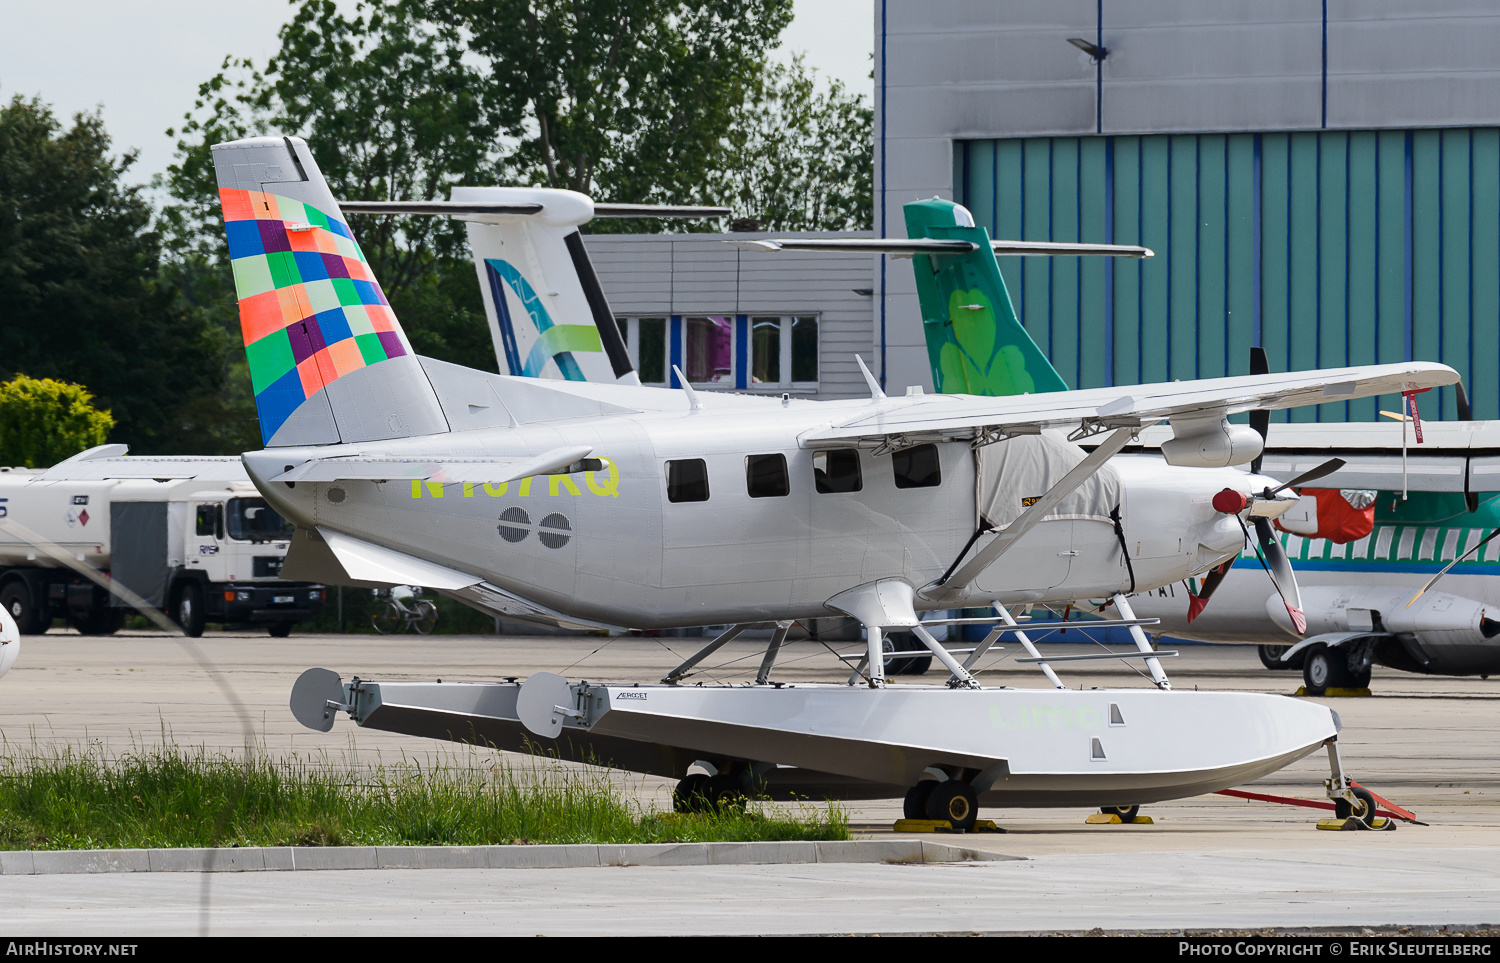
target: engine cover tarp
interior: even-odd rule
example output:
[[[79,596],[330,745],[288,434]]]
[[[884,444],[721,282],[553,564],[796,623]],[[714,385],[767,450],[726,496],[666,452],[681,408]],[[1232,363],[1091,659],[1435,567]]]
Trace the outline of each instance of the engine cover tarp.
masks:
[[[976,449],[976,502],[980,516],[998,531],[1008,527],[1036,499],[1043,495],[1087,455],[1080,447],[1068,441],[1060,432],[1048,430],[1034,435],[1022,435]],[[1121,503],[1121,484],[1117,472],[1106,463],[1044,518],[1092,520],[1111,523],[1110,513]]]

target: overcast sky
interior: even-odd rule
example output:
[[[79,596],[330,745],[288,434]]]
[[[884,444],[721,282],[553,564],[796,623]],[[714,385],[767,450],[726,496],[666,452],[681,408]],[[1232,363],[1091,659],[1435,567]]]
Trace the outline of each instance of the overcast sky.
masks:
[[[101,108],[117,151],[137,147],[141,157],[130,179],[143,183],[170,163],[175,142],[164,134],[192,107],[198,85],[215,74],[226,56],[250,57],[260,66],[275,52],[277,30],[291,16],[288,0],[235,0],[234,4],[201,0],[0,0],[6,27],[0,34],[0,98],[41,96],[65,119],[77,111]],[[872,0],[795,0],[796,15],[776,56],[786,60],[794,50],[804,52],[809,65],[857,90],[869,93],[873,28]]]

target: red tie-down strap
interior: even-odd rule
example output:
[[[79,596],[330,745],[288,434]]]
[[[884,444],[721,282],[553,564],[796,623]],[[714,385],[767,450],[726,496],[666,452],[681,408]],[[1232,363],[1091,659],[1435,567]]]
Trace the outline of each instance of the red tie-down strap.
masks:
[[[1414,429],[1415,439],[1418,444],[1423,443],[1423,433],[1415,395],[1431,391],[1431,388],[1418,388],[1414,383],[1407,383],[1407,390],[1402,392],[1406,413],[1412,422]]]
[[[1290,797],[1230,789],[1218,791],[1215,794],[1244,799],[1327,810],[1335,810],[1335,804],[1331,802],[1308,800]],[[1393,803],[1351,779],[1350,785],[1364,789],[1371,794],[1380,807],[1375,815],[1401,819],[1419,825],[1426,825],[1416,818],[1413,813]]]

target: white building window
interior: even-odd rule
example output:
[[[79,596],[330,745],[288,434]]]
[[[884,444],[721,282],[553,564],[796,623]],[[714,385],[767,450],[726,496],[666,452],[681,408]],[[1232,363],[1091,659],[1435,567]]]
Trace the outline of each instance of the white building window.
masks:
[[[680,364],[689,384],[726,390],[784,390],[817,391],[820,359],[819,318],[815,315],[718,315],[620,317],[617,322],[631,361],[644,385],[672,385],[672,364]]]
[[[814,316],[757,316],[750,317],[750,377],[747,387],[784,387],[816,388],[819,377],[819,355],[818,318]]]
[[[649,385],[664,385],[668,383],[669,368],[668,361],[669,354],[668,345],[669,324],[667,317],[642,317],[638,318],[621,318],[617,320],[631,360],[642,383]]]

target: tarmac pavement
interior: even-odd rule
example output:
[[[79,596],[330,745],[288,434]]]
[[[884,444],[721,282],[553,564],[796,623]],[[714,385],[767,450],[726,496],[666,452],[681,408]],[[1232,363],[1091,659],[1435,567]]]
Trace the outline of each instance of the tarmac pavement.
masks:
[[[31,935],[392,933],[592,934],[1047,931],[1500,923],[1500,776],[1494,763],[1500,722],[1500,680],[1429,678],[1376,668],[1370,698],[1324,699],[1342,716],[1341,753],[1352,776],[1430,823],[1387,833],[1318,833],[1316,811],[1209,796],[1149,806],[1152,826],[1084,826],[1085,809],[984,811],[1009,832],[964,837],[961,844],[1022,860],[948,864],[615,866],[562,869],[387,869],[296,872],[0,875],[0,898],[8,928]],[[277,641],[262,635],[213,634],[191,644],[132,632],[104,640],[57,633],[24,640],[19,664],[0,684],[0,730],[8,752],[93,743],[107,755],[170,740],[181,746],[240,752],[247,735],[264,751],[335,765],[375,765],[404,757],[489,762],[490,752],[357,728],[343,719],[328,735],[303,729],[289,716],[286,695],[304,667],[319,665],[370,679],[485,680],[546,670],[592,681],[645,681],[657,678],[700,643],[696,639],[476,636],[310,636]],[[1175,686],[1293,693],[1301,678],[1263,669],[1251,647],[1182,646],[1167,666]],[[1260,792],[1320,799],[1327,760],[1319,752],[1247,788]],[[798,642],[782,655],[779,678],[829,682],[847,673],[818,642]],[[764,643],[747,639],[721,649],[700,678],[734,682],[753,678]],[[1129,664],[1093,663],[1064,667],[1065,682],[1087,686],[1147,685]],[[850,803],[851,823],[859,836],[890,840],[900,801]],[[1040,673],[1014,664],[1006,650],[980,676],[987,685],[1045,686]],[[669,806],[670,781],[621,773],[614,777],[647,806]]]

